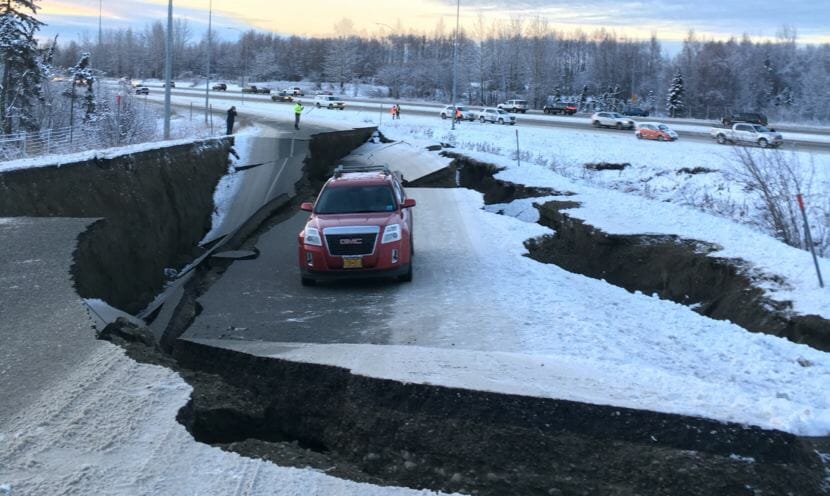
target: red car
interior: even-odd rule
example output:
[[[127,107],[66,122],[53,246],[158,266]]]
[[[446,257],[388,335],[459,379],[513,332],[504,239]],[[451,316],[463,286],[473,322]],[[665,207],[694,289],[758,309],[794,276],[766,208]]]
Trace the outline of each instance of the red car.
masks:
[[[378,277],[393,277],[406,282],[412,279],[412,208],[416,204],[415,200],[406,196],[398,175],[385,166],[355,167],[338,166],[333,177],[326,182],[314,203],[304,202],[300,209],[311,212],[305,227],[298,235],[298,259],[302,284],[307,286],[325,280]]]
[[[636,124],[635,136],[639,139],[647,139],[661,141],[674,141],[678,139],[678,134],[666,125],[661,123],[653,122],[641,122]]]

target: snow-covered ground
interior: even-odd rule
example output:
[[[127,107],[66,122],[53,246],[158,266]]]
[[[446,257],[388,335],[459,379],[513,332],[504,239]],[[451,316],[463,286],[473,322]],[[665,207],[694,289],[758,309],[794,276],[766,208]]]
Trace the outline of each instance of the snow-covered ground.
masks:
[[[830,435],[830,354],[698,315],[685,306],[632,292],[525,258],[522,241],[550,231],[534,223],[535,213],[526,200],[499,206],[508,216],[486,211],[479,193],[444,190],[430,224],[418,226],[465,244],[441,243],[440,249],[462,261],[450,272],[416,275],[412,297],[436,319],[403,308],[395,318],[407,324],[391,348],[336,345],[292,350],[294,360],[323,361],[352,368],[355,372],[410,381],[557,397],[699,415],[777,428],[804,435]],[[662,143],[640,142],[628,134],[463,123],[453,132],[441,119],[405,115],[397,122],[376,111],[307,109],[303,121],[339,128],[380,124],[384,135],[404,143],[376,156],[380,159],[392,151],[429,160],[421,151],[427,144],[453,143],[458,151],[504,167],[498,178],[576,193],[568,199],[582,204],[568,213],[610,233],[660,233],[711,242],[723,247],[717,256],[741,258],[762,272],[780,276],[784,284],[765,287],[773,298],[793,301],[797,311],[830,317],[830,291],[817,287],[809,254],[788,247],[732,217],[733,210],[710,210],[690,197],[717,196],[722,204],[741,205],[747,217],[754,212],[751,197],[728,179],[735,160],[728,148],[690,142]],[[99,343],[87,363],[59,387],[45,392],[29,414],[0,427],[0,491],[25,494],[424,494],[428,492],[363,485],[335,479],[317,471],[282,468],[195,443],[174,419],[190,390],[174,373],[158,367],[136,364],[108,344]],[[289,105],[246,101],[239,114],[290,123],[293,118]],[[796,155],[805,170],[814,164],[814,183],[827,191],[829,155]],[[588,172],[585,162],[628,162],[632,166],[622,171]],[[678,168],[703,166],[716,171],[710,174],[677,174]],[[424,267],[445,253],[418,251]],[[452,253],[453,246],[475,247],[470,253]],[[517,131],[522,165],[514,161]],[[429,191],[424,191],[420,209],[430,206]],[[822,269],[830,277],[830,260],[820,259]],[[189,103],[194,98],[174,96],[174,103]],[[480,333],[469,334],[471,319]],[[455,284],[437,284],[449,277]]]

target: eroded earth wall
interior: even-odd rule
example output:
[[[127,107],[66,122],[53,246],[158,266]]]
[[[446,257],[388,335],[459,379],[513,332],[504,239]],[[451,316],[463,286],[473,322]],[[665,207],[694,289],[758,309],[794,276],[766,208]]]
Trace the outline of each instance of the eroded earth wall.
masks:
[[[150,300],[164,284],[163,268],[181,266],[210,227],[215,186],[228,167],[229,139],[212,139],[105,158],[99,157],[61,165],[14,170],[0,174],[0,216],[101,218],[93,226],[80,236],[72,273],[78,293],[84,298],[100,298],[119,308],[135,313]]]

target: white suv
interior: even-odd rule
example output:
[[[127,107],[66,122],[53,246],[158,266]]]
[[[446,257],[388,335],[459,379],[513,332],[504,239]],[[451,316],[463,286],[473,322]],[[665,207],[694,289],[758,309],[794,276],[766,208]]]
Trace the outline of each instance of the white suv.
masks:
[[[461,105],[458,105],[454,107],[459,109],[460,109],[462,115],[462,119],[471,121],[476,119],[477,113]],[[454,114],[454,108],[452,105],[446,105],[441,111],[439,116],[443,119],[452,118]]]
[[[528,104],[526,100],[514,99],[497,105],[498,108],[510,112],[517,112],[526,113],[528,108]]]
[[[314,103],[316,108],[320,108],[322,107],[330,109],[336,109],[343,110],[345,107],[345,103],[334,96],[330,95],[317,95],[314,99]]]
[[[617,129],[634,129],[634,121],[616,112],[596,112],[591,117],[591,122],[594,127],[613,127]]]
[[[516,121],[516,117],[499,108],[484,108],[479,114],[479,119],[481,123],[489,122],[494,123],[515,125]]]

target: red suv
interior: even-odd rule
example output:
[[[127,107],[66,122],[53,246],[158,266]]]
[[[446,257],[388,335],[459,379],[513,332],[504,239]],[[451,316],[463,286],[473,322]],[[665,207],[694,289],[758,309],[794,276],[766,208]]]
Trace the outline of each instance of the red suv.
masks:
[[[298,258],[302,285],[313,285],[319,280],[374,277],[395,277],[403,281],[412,281],[412,208],[416,204],[415,199],[407,198],[398,175],[385,166],[352,167],[338,166],[333,177],[326,182],[314,203],[304,202],[300,209],[311,212],[305,227],[299,234]]]

